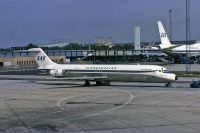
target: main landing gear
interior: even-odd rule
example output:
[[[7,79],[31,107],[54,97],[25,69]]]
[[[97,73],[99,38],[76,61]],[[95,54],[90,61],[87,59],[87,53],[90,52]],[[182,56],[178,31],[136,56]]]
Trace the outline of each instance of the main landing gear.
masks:
[[[169,83],[165,83],[165,87],[172,87],[172,86],[171,82],[167,82]]]
[[[87,79],[84,84],[84,86],[90,86],[90,83]]]
[[[110,86],[110,81],[96,81],[96,85],[98,86],[102,86],[102,85],[106,86]],[[84,84],[84,86],[90,86],[91,85],[89,81],[87,79]]]
[[[96,85],[99,86],[103,86],[101,85],[106,86],[110,86],[110,81],[96,81]]]

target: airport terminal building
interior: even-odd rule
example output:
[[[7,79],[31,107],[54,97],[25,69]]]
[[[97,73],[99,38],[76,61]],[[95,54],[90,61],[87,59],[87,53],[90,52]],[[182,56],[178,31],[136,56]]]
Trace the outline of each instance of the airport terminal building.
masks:
[[[81,60],[90,61],[94,63],[102,62],[107,63],[118,63],[126,61],[129,61],[140,60],[142,54],[144,56],[149,55],[149,56],[153,55],[164,56],[162,55],[164,54],[159,51],[148,51],[142,50],[144,51],[130,50],[49,50],[44,52],[55,62],[60,64],[72,62]],[[35,61],[29,52],[23,51],[17,51],[13,52],[5,52],[0,53],[0,65],[1,67],[12,66],[18,66],[22,67],[31,66],[35,67],[37,65]]]

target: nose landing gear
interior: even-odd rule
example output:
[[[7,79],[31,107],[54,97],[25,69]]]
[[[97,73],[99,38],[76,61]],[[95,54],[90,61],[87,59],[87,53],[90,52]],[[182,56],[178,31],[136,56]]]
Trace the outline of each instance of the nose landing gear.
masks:
[[[171,82],[167,82],[169,83],[165,83],[165,87],[172,87],[172,86]]]

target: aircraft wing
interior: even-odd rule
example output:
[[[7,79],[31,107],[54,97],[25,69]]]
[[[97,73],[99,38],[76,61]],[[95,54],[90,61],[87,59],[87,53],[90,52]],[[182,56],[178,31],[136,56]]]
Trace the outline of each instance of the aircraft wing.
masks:
[[[170,57],[174,59],[174,62],[180,62],[180,56],[172,51],[173,50],[162,50],[162,52],[166,54]]]
[[[161,50],[169,56],[173,58],[177,58],[177,53],[176,55],[173,51],[169,50]]]

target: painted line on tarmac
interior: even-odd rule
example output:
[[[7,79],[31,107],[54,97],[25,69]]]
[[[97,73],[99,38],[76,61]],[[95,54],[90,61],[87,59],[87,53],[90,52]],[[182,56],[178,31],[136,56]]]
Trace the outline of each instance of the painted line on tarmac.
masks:
[[[61,99],[57,102],[57,106],[62,110],[59,111],[64,111],[65,109],[65,108],[61,106],[61,103],[65,101],[79,96],[87,95],[89,94],[81,94],[79,95],[67,97]],[[93,94],[92,92],[91,94]]]
[[[77,118],[70,119],[66,121],[58,122],[55,123],[58,124],[63,124],[67,122],[78,120],[91,117],[104,114],[110,112],[121,108],[127,105],[133,100],[134,96],[130,91],[115,89],[117,88],[111,88],[115,90],[113,91],[121,92],[125,93],[129,95],[129,97],[128,101],[127,101],[121,105],[107,110],[102,111],[88,115]],[[88,95],[89,94],[82,94],[80,95],[72,96],[63,98],[58,101],[57,104],[57,105],[60,109],[60,110],[50,113],[45,114],[43,115],[39,115],[23,119],[24,120],[32,119],[46,116],[54,114],[63,112],[65,109],[62,105],[61,107],[61,103],[67,100],[77,97],[84,95]],[[92,93],[89,95],[93,94],[94,94],[96,93]],[[3,101],[2,99],[1,101]]]
[[[61,99],[57,102],[57,106],[61,109],[59,110],[54,112],[48,113],[41,115],[39,115],[27,118],[26,118],[22,120],[32,119],[40,117],[48,116],[54,114],[63,112],[65,109],[65,108],[60,105],[61,103],[62,102],[66,100],[67,100],[77,97],[84,95],[89,95],[87,94],[81,94],[79,95],[67,97]]]
[[[57,106],[61,109],[60,110],[53,112],[42,115],[39,115],[27,118],[22,119],[23,121],[26,120],[30,120],[36,118],[38,118],[51,115],[54,114],[63,112],[65,109],[65,108],[61,106],[61,104],[63,101],[71,99],[77,97],[84,95],[90,95],[88,94],[81,94],[79,95],[78,95],[67,97],[61,99],[57,102]],[[4,103],[4,99],[1,99],[0,101],[0,105],[2,103]],[[26,129],[20,129],[16,131],[22,131]],[[90,93],[93,94],[95,93]],[[0,130],[1,132],[1,128]]]
[[[110,109],[99,112],[84,116],[78,118],[70,119],[66,121],[61,122],[59,123],[63,123],[73,121],[82,119],[95,116],[104,114],[112,111],[116,110],[125,106],[131,102],[133,100],[134,96],[130,91],[126,91],[113,88],[111,89],[115,89],[115,91],[126,93],[130,96],[129,97],[128,101],[127,101],[121,105]]]
[[[114,91],[118,92],[122,92],[128,94],[129,96],[129,97],[128,101],[127,101],[121,105],[118,106],[107,110],[102,111],[95,113],[80,117],[76,118],[70,119],[69,120],[60,122],[61,123],[70,122],[68,121],[73,121],[86,118],[95,116],[100,115],[116,110],[125,106],[131,102],[133,100],[134,96],[130,91],[124,90],[120,90],[115,88],[111,88],[115,90]],[[57,102],[57,106],[61,109],[60,110],[53,112],[42,115],[39,115],[23,119],[24,120],[37,118],[47,116],[65,111],[65,108],[60,104],[63,102],[70,99],[81,96],[86,95],[88,95],[88,94],[81,94],[79,95],[67,97],[65,97],[61,99]],[[90,94],[89,95],[94,94],[96,93],[92,93]]]

